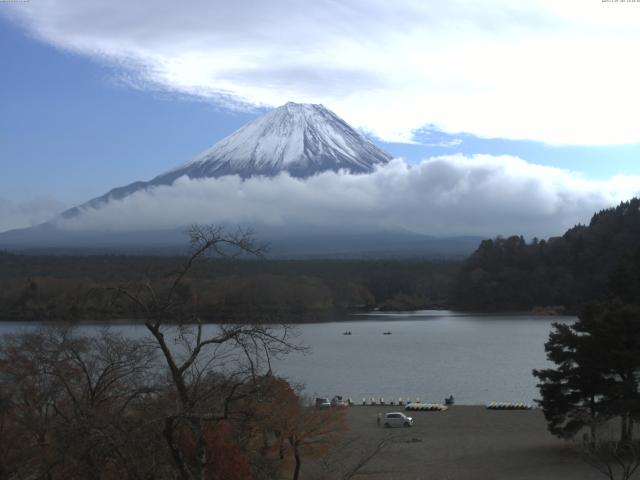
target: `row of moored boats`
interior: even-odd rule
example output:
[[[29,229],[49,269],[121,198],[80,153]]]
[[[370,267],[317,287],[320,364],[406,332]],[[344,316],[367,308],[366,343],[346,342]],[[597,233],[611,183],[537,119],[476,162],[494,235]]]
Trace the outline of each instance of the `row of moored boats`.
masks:
[[[509,402],[492,402],[486,406],[487,409],[496,410],[529,410],[533,408],[532,405],[521,402],[517,402],[513,403]]]

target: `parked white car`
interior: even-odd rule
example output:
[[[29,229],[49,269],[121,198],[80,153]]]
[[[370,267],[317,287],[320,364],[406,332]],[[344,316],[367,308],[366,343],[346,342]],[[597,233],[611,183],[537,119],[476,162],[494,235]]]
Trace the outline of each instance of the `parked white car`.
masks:
[[[400,412],[391,412],[385,414],[383,425],[386,427],[409,427],[413,425],[413,419]]]

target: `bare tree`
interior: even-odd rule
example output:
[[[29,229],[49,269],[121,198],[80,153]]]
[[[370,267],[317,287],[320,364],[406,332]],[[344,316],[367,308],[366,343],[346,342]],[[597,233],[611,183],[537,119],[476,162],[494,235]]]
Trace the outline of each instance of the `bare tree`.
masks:
[[[198,261],[210,254],[225,257],[244,255],[262,256],[265,248],[256,244],[250,232],[239,230],[231,234],[219,226],[193,226],[189,231],[191,246],[190,254],[182,267],[166,277],[160,287],[148,278],[139,284],[121,286],[113,289],[120,296],[124,296],[137,306],[143,319],[143,323],[160,352],[168,371],[175,398],[174,407],[165,415],[164,432],[167,445],[182,480],[204,479],[207,468],[211,469],[211,459],[207,457],[206,429],[210,423],[229,419],[234,413],[233,407],[238,401],[255,394],[259,385],[251,381],[263,373],[271,373],[271,357],[301,348],[292,343],[292,332],[287,325],[274,326],[260,323],[233,325],[206,325],[196,312],[197,299],[192,298],[187,287],[187,279]],[[195,443],[195,458],[191,458],[181,443],[185,429],[193,436]]]
[[[604,430],[602,428],[595,440],[587,439],[580,445],[580,449],[583,460],[610,480],[629,480],[633,478],[640,467],[640,441],[636,440],[631,440],[623,442],[615,438],[614,429]]]

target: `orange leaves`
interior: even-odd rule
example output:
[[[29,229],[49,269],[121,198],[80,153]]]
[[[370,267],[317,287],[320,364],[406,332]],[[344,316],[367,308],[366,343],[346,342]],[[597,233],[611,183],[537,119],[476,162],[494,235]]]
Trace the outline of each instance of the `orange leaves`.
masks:
[[[252,476],[251,466],[246,454],[237,444],[235,440],[235,433],[233,428],[229,422],[224,421],[208,427],[205,433],[205,438],[207,453],[206,476],[207,480],[250,480]]]
[[[269,377],[267,387],[269,395],[265,401],[259,402],[256,407],[256,411],[261,419],[263,428],[273,436],[274,441],[270,449],[282,460],[286,460],[291,457],[296,457],[297,463],[303,458],[317,458],[325,453],[331,448],[334,438],[347,430],[346,415],[346,408],[333,408],[320,410],[308,405],[304,401],[285,380]]]

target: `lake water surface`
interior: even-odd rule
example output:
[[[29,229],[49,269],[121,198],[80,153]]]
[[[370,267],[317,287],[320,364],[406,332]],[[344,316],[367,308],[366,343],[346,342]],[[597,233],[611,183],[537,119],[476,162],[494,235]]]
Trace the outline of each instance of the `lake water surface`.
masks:
[[[481,404],[493,401],[532,402],[538,395],[531,369],[547,367],[544,346],[553,322],[573,322],[575,317],[545,317],[529,315],[490,315],[464,314],[447,311],[419,311],[404,313],[376,313],[338,318],[334,321],[299,325],[299,342],[310,347],[306,354],[295,353],[274,362],[274,370],[279,374],[304,385],[309,396],[331,396],[338,394],[361,401],[363,397],[383,397],[388,400],[400,397],[439,403],[451,393],[459,404]],[[9,322],[0,324],[0,334],[32,328],[34,323]],[[110,328],[134,336],[145,335],[144,328],[138,325],[116,324]],[[94,325],[81,325],[80,330],[86,333],[101,327]],[[352,335],[342,335],[346,331],[351,331]],[[382,335],[389,330],[392,335]]]

